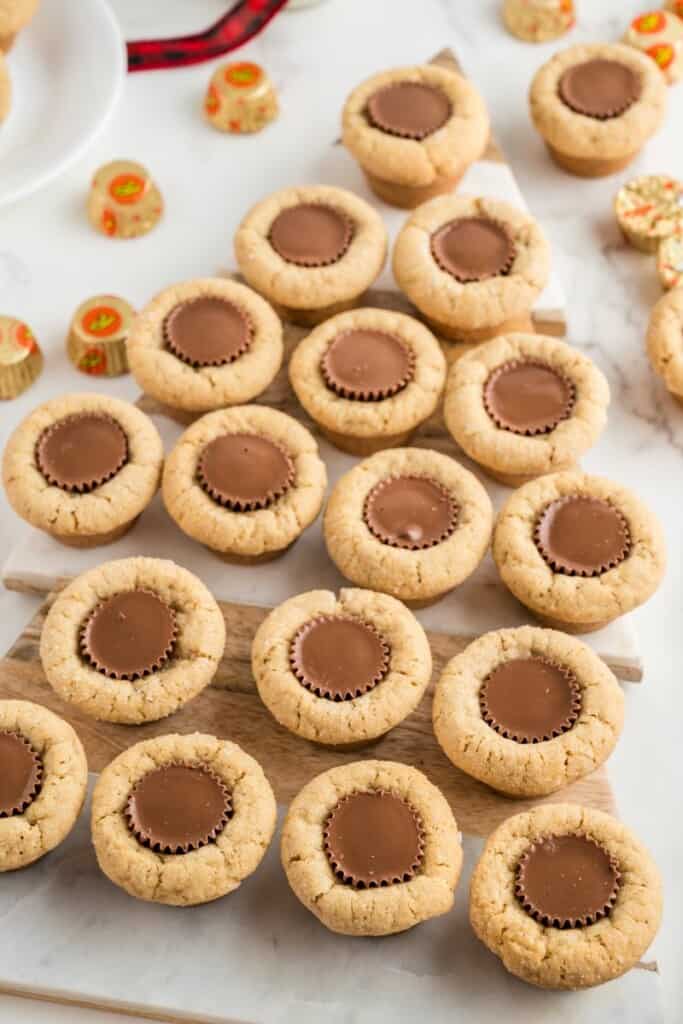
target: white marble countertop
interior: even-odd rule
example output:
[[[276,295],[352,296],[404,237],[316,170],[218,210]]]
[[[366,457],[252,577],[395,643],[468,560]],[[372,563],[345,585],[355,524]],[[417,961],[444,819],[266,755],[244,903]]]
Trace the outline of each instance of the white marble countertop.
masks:
[[[611,200],[618,183],[632,172],[604,181],[580,181],[551,166],[527,116],[525,94],[534,69],[557,47],[518,44],[503,31],[497,18],[498,0],[419,0],[330,0],[319,7],[282,17],[242,53],[266,65],[280,89],[285,111],[289,94],[307,97],[297,129],[284,117],[273,126],[273,160],[259,176],[241,174],[239,150],[250,141],[226,139],[208,132],[202,152],[183,151],[182,119],[194,116],[210,71],[208,67],[132,76],[115,119],[89,154],[64,177],[34,197],[2,212],[0,235],[0,310],[29,320],[46,352],[48,370],[28,394],[0,409],[0,448],[17,422],[40,401],[64,391],[88,387],[90,381],[75,374],[64,355],[63,336],[71,313],[85,295],[116,290],[138,305],[171,281],[209,273],[232,263],[231,236],[245,208],[273,188],[299,182],[313,148],[320,151],[317,179],[329,182],[331,171],[326,155],[339,127],[328,111],[339,108],[350,86],[379,67],[421,61],[446,44],[454,45],[488,101],[495,128],[532,210],[546,229],[568,298],[571,342],[590,353],[609,377],[614,397],[607,432],[585,461],[586,467],[634,487],[659,514],[667,532],[671,569],[658,595],[636,615],[647,672],[644,685],[627,689],[627,728],[609,766],[622,817],[650,846],[665,876],[667,910],[657,950],[672,1022],[683,1015],[683,979],[678,962],[677,910],[682,906],[683,823],[679,812],[683,765],[679,752],[682,697],[679,666],[683,660],[681,510],[683,455],[683,413],[650,373],[644,353],[644,334],[650,309],[660,294],[652,260],[624,247],[611,214]],[[169,210],[166,223],[143,241],[118,246],[91,233],[81,209],[89,173],[102,161],[128,155],[148,164],[163,182]],[[198,29],[225,9],[225,0],[113,0],[128,37]],[[579,0],[579,23],[572,40],[615,40],[645,4],[634,0]],[[672,90],[668,125],[637,162],[636,170],[669,172],[683,178],[683,86]],[[0,997],[0,1023],[103,1023],[108,1015]],[[13,642],[37,603],[29,597],[0,592],[0,650]],[[22,529],[0,494],[0,561]],[[109,392],[133,398],[134,382],[127,378],[105,384]],[[199,165],[208,186],[196,191],[185,187]]]

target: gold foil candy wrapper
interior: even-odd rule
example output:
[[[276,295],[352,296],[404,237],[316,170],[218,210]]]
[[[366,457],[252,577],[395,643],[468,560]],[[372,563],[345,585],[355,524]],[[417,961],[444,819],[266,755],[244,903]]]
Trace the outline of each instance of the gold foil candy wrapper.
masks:
[[[278,116],[279,106],[276,92],[266,73],[258,64],[248,62],[222,64],[213,74],[204,101],[204,114],[209,123],[220,131],[239,134],[258,132]]]
[[[576,19],[575,5],[573,0],[505,0],[503,7],[503,19],[508,30],[519,39],[528,42],[541,43],[561,37],[574,26]]]
[[[25,391],[40,375],[44,362],[42,353],[31,330],[27,324],[12,317],[0,315],[0,399],[8,400],[16,397]]]
[[[91,376],[118,376],[128,372],[126,341],[135,311],[125,299],[111,295],[97,295],[80,304],[72,319],[67,340],[67,352],[72,363],[80,371]]]
[[[100,168],[93,179],[88,200],[88,215],[93,228],[109,237],[127,239],[145,235],[155,227],[163,214],[163,199],[156,185],[145,167],[133,161],[114,161]]]
[[[655,62],[662,72],[668,84],[673,84],[683,76],[683,21],[673,13],[662,9],[645,12],[633,19],[623,38],[623,42],[645,53]]]

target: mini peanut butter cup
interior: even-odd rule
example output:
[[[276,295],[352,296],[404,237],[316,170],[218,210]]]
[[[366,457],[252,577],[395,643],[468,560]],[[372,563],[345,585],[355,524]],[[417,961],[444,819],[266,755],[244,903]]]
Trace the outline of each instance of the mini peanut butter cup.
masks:
[[[0,819],[22,814],[35,799],[40,790],[43,774],[42,761],[27,739],[18,733],[11,731],[0,731]]]
[[[164,320],[162,329],[165,346],[181,361],[195,368],[226,365],[235,361],[249,349],[252,341],[252,330],[249,318],[237,305],[220,297],[207,295],[180,303],[173,308]]]
[[[641,76],[629,66],[618,61],[604,58],[595,58],[573,65],[566,69],[559,80],[558,93],[563,103],[576,113],[598,120],[608,120],[622,115],[641,98],[643,85]]]
[[[474,216],[453,220],[443,225],[432,234],[430,243],[432,255],[438,266],[461,283],[479,282],[498,276],[505,276],[511,271],[516,255],[515,243],[504,225],[485,216]]]
[[[335,701],[353,700],[367,693],[380,683],[388,672],[390,652],[389,645],[373,626],[361,620],[343,616],[321,615],[306,622],[294,635],[290,649],[290,664],[296,677],[302,685],[319,697]]]
[[[631,547],[630,529],[622,513],[607,501],[584,495],[570,495],[552,502],[541,512],[534,529],[534,540],[539,551],[546,562],[556,572],[572,576],[591,577],[598,576],[617,566],[628,557]]]
[[[49,483],[71,493],[88,493],[112,479],[128,461],[128,439],[123,429],[115,419],[107,414],[84,412],[67,416],[57,421],[44,431],[38,441],[36,451],[36,462],[41,473]]]
[[[609,915],[616,902],[620,885],[620,872],[615,858],[597,842],[582,833],[561,835],[553,834],[536,841],[527,849],[518,862],[515,879],[515,896],[527,914],[544,926],[565,929],[586,927]]]
[[[112,679],[132,681],[146,676],[162,668],[171,657],[177,637],[177,622],[174,610],[154,593],[143,588],[116,594],[97,605],[81,627],[80,645],[82,657],[96,670]]]
[[[299,204],[282,210],[272,222],[268,236],[271,246],[283,260],[294,265],[311,268],[327,266],[338,262],[347,251],[353,238],[354,228],[350,219],[345,213],[327,204],[311,202]]]
[[[224,435],[209,443],[202,452],[198,464],[198,479],[201,487],[214,501],[233,511],[244,512],[267,508],[284,495],[293,485],[295,477],[294,465],[289,455],[280,445],[266,437],[244,433]]]
[[[418,873],[424,858],[424,831],[420,817],[412,806],[400,796],[392,792],[378,790],[352,793],[339,801],[326,820],[323,833],[324,849],[334,873],[344,883],[356,889],[376,888],[409,881]]]
[[[418,82],[404,81],[389,84],[373,93],[367,102],[366,115],[372,125],[385,133],[409,139],[422,140],[440,129],[451,118],[452,108],[449,98],[439,87]]]
[[[574,384],[563,374],[543,363],[530,360],[514,360],[502,364],[491,373],[484,386],[484,405],[490,417],[498,428],[520,435],[531,436],[549,433],[563,421],[571,416],[576,400],[576,390]]]
[[[559,736],[570,730],[576,722],[581,710],[581,689],[574,675],[567,668],[537,656],[511,659],[497,666],[484,680],[479,693],[479,700],[482,716],[492,729],[505,738],[521,744],[545,742]]]
[[[231,795],[222,780],[204,765],[172,763],[149,772],[138,781],[129,794],[124,813],[130,830],[141,845],[163,854],[183,854],[202,847],[217,839],[232,815]]]
[[[444,541],[453,534],[457,526],[459,508],[447,490],[439,483],[427,477],[405,475],[390,477],[379,482],[367,495],[363,508],[364,521],[374,536],[383,543],[393,547],[414,550],[430,548]]]
[[[333,338],[322,358],[320,367],[326,386],[341,397],[361,401],[379,401],[395,395],[405,388],[414,377],[415,359],[413,351],[396,336],[382,331],[363,328],[356,328],[340,333]]]

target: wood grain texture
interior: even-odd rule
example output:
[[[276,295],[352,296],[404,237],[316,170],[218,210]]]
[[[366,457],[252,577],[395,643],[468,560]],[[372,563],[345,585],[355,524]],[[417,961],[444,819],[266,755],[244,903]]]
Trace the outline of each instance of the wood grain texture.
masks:
[[[0,663],[0,698],[27,699],[46,706],[70,722],[77,731],[85,747],[91,771],[99,772],[119,753],[140,740],[172,732],[206,731],[235,741],[261,762],[274,788],[278,802],[287,803],[315,775],[334,766],[369,757],[400,761],[418,767],[446,794],[462,830],[471,835],[486,835],[507,817],[540,801],[516,801],[502,796],[453,767],[437,745],[432,729],[431,714],[433,685],[447,660],[462,650],[468,641],[459,637],[428,633],[434,659],[434,677],[419,707],[403,723],[380,740],[352,753],[324,748],[297,737],[278,725],[263,705],[257,693],[250,666],[251,640],[256,629],[267,613],[266,609],[221,603],[227,629],[227,646],[213,685],[171,718],[143,726],[123,726],[95,721],[64,702],[47,683],[39,658],[40,633],[50,602],[44,604]],[[569,800],[612,812],[616,810],[606,774],[604,768],[544,802]]]

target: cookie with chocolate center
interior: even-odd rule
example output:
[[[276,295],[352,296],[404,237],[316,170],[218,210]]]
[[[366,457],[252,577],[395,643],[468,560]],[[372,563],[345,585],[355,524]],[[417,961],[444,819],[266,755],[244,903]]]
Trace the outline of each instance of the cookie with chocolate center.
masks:
[[[285,209],[273,220],[268,237],[271,245],[281,258],[288,263],[303,267],[322,267],[336,263],[343,257],[352,241],[354,231],[353,224],[347,215],[334,207],[321,203],[303,203]]]
[[[80,637],[81,652],[86,661],[98,671],[113,679],[135,680],[149,675],[162,668],[171,657],[178,632],[175,612],[172,607],[151,591],[142,588],[113,595],[98,605],[83,624]]]
[[[96,413],[82,413],[65,417],[46,429],[40,437],[36,449],[36,461],[41,473],[50,484],[72,493],[87,493],[96,489],[117,475],[128,460],[128,440],[125,432],[115,419],[107,415]]]
[[[386,641],[373,626],[360,620],[338,616],[320,616],[308,621],[297,632],[291,642],[290,660],[293,671],[300,683],[316,695],[333,701],[352,700],[370,691],[384,679],[389,667],[390,649]]]
[[[240,358],[248,349],[252,340],[252,331],[248,316],[237,305],[222,298],[207,295],[181,303],[174,307],[163,321],[163,334],[166,345],[179,359],[193,367],[224,366]]]
[[[226,825],[232,814],[231,797],[223,781],[203,764],[168,764],[143,776],[130,791],[125,812],[130,830],[139,843],[157,852],[168,854],[183,854],[200,848],[215,840]]]
[[[39,792],[43,773],[42,761],[27,739],[18,732],[0,731],[0,819],[22,814],[35,799]]]
[[[242,512],[268,508],[288,491],[294,482],[295,473],[291,458],[283,447],[264,436],[245,434],[227,434],[213,440],[201,454],[198,465],[198,478],[202,487],[213,500],[233,511]]]
[[[383,87],[372,94],[367,103],[367,118],[373,126],[388,134],[410,139],[423,140],[444,126],[451,116],[452,110],[451,102],[443,90],[434,85],[419,82],[399,81]]]

